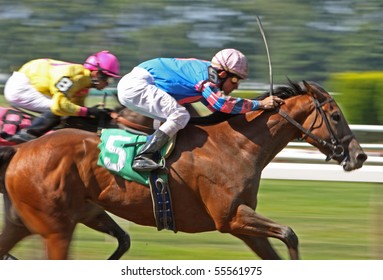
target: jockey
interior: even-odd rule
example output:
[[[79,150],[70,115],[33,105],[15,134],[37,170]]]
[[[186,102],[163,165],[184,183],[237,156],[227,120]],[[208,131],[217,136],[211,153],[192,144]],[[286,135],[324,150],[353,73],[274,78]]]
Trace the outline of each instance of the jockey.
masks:
[[[119,62],[115,55],[105,50],[93,54],[86,59],[84,65],[60,61],[46,58],[33,60],[26,63],[7,80],[4,90],[5,99],[13,106],[33,111],[42,113],[40,116],[34,119],[30,127],[19,131],[18,133],[11,137],[8,141],[19,143],[26,142],[42,135],[50,130],[55,126],[59,124],[61,116],[71,116],[98,117],[101,111],[97,106],[91,107],[85,107],[84,104],[90,88],[103,89],[116,78],[119,77]]]
[[[244,113],[260,109],[272,109],[284,101],[274,95],[260,101],[241,98],[236,98],[229,96],[232,91],[237,89],[240,81],[248,77],[248,62],[246,57],[239,51],[235,49],[224,49],[215,54],[211,61],[207,61],[195,59],[167,58],[157,58],[142,63],[137,66],[129,73],[122,77],[118,84],[118,97],[121,104],[130,109],[144,115],[164,122],[148,139],[135,158],[132,166],[135,171],[149,171],[161,167],[150,158],[154,153],[161,149],[166,142],[188,123],[190,115],[184,105],[195,102],[200,101],[212,111],[219,111],[234,114]]]

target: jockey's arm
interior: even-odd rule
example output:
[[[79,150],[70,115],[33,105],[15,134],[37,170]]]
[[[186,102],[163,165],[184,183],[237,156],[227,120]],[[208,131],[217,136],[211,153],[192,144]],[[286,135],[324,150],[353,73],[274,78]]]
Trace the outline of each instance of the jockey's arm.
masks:
[[[260,105],[259,101],[243,98],[238,98],[225,95],[217,88],[212,86],[207,85],[202,89],[202,94],[208,103],[214,110],[219,111],[226,113],[233,114],[245,113],[251,111],[259,109]]]
[[[71,102],[63,93],[59,92],[56,92],[52,97],[53,103],[51,107],[51,110],[53,114],[60,116],[81,116],[85,115],[86,111],[86,110],[82,113],[84,109],[81,109],[85,107],[77,105]]]
[[[63,116],[85,116],[87,111],[88,110],[84,107],[85,99],[88,95],[91,82],[90,78],[88,76],[80,75],[75,75],[72,77],[63,77],[56,83],[51,86],[51,92],[53,103],[51,107],[51,111],[56,115]]]

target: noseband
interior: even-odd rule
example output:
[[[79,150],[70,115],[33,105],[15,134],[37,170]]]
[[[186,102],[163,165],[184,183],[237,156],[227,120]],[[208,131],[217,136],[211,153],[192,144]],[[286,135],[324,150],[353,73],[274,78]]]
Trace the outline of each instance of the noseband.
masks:
[[[345,150],[342,144],[344,143],[353,137],[352,135],[349,135],[340,140],[333,131],[330,125],[330,123],[322,107],[326,104],[333,101],[333,98],[329,98],[325,100],[325,101],[321,103],[316,99],[312,97],[314,105],[315,105],[316,113],[315,119],[309,129],[305,129],[302,125],[292,118],[285,112],[278,107],[276,109],[279,114],[288,121],[304,133],[304,135],[301,139],[305,139],[309,137],[313,139],[322,145],[330,149],[331,153],[327,155],[326,160],[327,162],[335,157],[340,158],[338,157],[343,157],[343,163],[347,160],[347,156],[345,154]],[[318,116],[318,112],[320,113],[330,135],[330,139],[331,143],[330,143],[323,139],[313,134],[312,131],[316,122]]]

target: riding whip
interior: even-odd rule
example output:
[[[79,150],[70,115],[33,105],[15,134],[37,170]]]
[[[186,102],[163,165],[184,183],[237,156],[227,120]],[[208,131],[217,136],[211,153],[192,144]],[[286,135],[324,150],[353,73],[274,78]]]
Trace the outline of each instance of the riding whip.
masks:
[[[270,96],[274,95],[273,94],[273,77],[271,61],[270,56],[269,50],[266,38],[261,21],[259,17],[257,16],[256,15],[256,19],[262,36],[265,46],[267,54],[269,67],[270,86]]]

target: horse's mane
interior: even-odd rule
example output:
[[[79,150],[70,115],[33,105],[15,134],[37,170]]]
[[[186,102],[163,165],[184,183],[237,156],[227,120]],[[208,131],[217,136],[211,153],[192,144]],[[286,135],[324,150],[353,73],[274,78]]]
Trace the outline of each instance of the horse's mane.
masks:
[[[288,79],[288,85],[280,86],[278,87],[274,90],[273,91],[272,95],[276,96],[282,99],[286,99],[290,97],[304,94],[307,92],[304,90],[304,86],[300,83],[294,82]],[[254,98],[256,100],[262,100],[270,96],[270,92],[266,92],[259,96]]]
[[[300,83],[292,81],[288,79],[288,85],[280,86],[273,90],[273,95],[278,97],[282,99],[286,99],[290,97],[305,94],[304,86]],[[216,111],[211,114],[206,116],[200,117],[194,117],[190,119],[189,123],[197,125],[209,125],[219,123],[227,120],[237,115],[238,114],[230,114]],[[254,98],[254,100],[262,100],[266,98],[270,95],[270,92],[266,92],[261,95]]]

